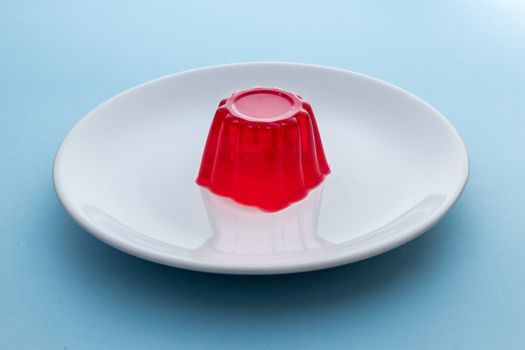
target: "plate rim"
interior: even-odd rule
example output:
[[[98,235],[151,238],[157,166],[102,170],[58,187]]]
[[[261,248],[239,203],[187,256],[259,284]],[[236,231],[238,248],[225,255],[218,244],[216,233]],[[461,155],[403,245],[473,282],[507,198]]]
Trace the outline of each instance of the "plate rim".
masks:
[[[54,157],[52,173],[54,191],[64,209],[77,224],[96,238],[120,250],[137,257],[165,265],[191,270],[206,272],[229,274],[274,274],[293,273],[318,270],[351,263],[372,257],[396,248],[414,239],[427,231],[446,215],[458,200],[465,189],[470,175],[470,159],[467,147],[463,139],[451,122],[440,112],[426,101],[412,93],[391,83],[365,74],[340,68],[308,63],[271,61],[267,62],[254,62],[231,63],[194,68],[162,76],[137,85],[123,91],[107,99],[85,114],[67,133],[61,142]],[[277,265],[240,265],[234,262],[227,264],[213,264],[177,255],[169,254],[151,250],[117,237],[86,220],[73,206],[61,185],[59,170],[62,159],[62,153],[68,143],[73,132],[81,127],[90,117],[115,100],[143,88],[161,81],[188,74],[241,66],[284,66],[325,70],[359,77],[390,88],[414,100],[428,108],[447,128],[459,142],[463,152],[464,158],[462,173],[457,186],[449,194],[443,204],[425,220],[416,225],[403,236],[392,239],[384,239],[353,252],[334,256],[328,256],[309,261],[275,264]]]

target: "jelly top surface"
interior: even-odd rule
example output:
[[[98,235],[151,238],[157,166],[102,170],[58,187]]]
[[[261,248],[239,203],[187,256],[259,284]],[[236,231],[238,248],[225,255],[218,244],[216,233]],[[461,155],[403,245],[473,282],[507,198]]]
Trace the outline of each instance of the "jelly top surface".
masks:
[[[233,115],[251,121],[270,122],[289,118],[301,108],[300,102],[296,96],[283,90],[274,88],[256,88],[248,90],[242,91],[235,94],[229,98],[226,105]]]

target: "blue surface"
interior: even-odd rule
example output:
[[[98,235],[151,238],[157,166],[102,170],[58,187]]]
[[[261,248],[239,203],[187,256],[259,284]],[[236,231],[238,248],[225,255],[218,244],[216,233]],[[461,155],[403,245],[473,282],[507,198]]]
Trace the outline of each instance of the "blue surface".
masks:
[[[316,4],[298,6],[277,1],[252,2],[160,2],[138,4],[125,2],[1,2],[0,7],[0,199],[0,349],[274,349],[278,348],[359,349],[397,348],[402,349],[525,349],[525,161],[525,5],[519,0],[458,2],[345,2],[321,1]],[[222,276],[178,270],[143,261],[120,252],[100,242],[74,224],[61,207],[53,192],[51,174],[53,156],[63,136],[86,112],[118,92],[155,77],[195,67],[234,62],[263,60],[308,62],[355,70],[392,82],[424,98],[445,114],[463,135],[471,155],[471,178],[464,195],[445,219],[422,237],[393,251],[365,261],[325,271],[293,275],[258,277]]]

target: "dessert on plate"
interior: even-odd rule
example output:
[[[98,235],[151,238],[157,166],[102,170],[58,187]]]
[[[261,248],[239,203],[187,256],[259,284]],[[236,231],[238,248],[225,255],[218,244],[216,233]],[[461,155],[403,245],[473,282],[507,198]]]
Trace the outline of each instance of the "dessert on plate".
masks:
[[[277,212],[305,198],[311,190],[319,186],[330,171],[324,152],[318,128],[311,105],[296,94],[277,88],[264,88],[259,87],[234,93],[221,101],[214,116],[204,150],[196,183],[217,195],[227,197],[243,205],[256,207],[265,212]]]

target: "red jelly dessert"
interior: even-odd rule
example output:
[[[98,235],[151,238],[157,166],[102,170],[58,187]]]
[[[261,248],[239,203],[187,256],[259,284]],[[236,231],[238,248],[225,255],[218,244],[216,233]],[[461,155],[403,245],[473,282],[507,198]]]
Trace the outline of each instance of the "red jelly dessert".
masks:
[[[213,193],[230,198],[240,203],[257,207],[265,211],[278,211],[304,198],[310,190],[320,184],[330,171],[324,152],[316,121],[311,106],[298,95],[276,88],[255,88],[238,92],[220,102],[210,129],[203,155],[200,170],[196,181],[200,185],[207,188]]]

